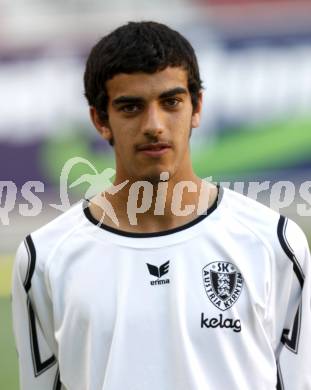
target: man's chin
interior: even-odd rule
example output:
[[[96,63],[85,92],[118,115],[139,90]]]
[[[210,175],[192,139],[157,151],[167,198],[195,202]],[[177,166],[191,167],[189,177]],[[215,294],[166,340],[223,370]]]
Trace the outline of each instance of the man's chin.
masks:
[[[139,177],[137,180],[141,181],[145,181],[149,182],[153,185],[157,185],[158,183],[162,181],[166,181],[171,177],[170,173],[168,169],[164,169],[160,171],[147,173]]]

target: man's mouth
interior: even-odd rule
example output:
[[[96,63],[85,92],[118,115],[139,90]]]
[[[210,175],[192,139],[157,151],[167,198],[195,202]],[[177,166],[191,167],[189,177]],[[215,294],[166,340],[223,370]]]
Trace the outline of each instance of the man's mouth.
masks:
[[[137,146],[137,151],[142,153],[145,155],[152,157],[157,157],[161,156],[165,153],[170,149],[171,149],[171,145],[169,143],[165,142],[158,142],[154,143],[151,143],[141,144]]]

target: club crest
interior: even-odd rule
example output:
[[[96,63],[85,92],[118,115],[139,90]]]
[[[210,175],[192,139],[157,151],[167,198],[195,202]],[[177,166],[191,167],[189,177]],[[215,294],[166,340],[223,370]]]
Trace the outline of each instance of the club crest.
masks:
[[[236,302],[240,295],[243,287],[243,280],[242,275],[236,266],[230,262],[220,261],[207,264],[203,269],[203,281],[206,293],[211,302],[218,308],[223,311],[228,309]]]

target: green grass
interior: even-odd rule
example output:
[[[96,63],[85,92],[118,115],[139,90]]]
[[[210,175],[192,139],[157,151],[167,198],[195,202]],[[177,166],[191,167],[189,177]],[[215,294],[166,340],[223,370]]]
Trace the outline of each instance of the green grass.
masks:
[[[216,144],[210,145],[207,143],[202,145],[196,149],[192,156],[193,164],[197,173],[203,176],[207,174],[219,177],[223,175],[237,175],[249,172],[255,172],[259,170],[268,170],[272,168],[281,168],[290,164],[294,165],[300,161],[309,159],[311,146],[311,122],[310,118],[292,118],[283,122],[271,123],[265,123],[257,125],[252,128],[235,130],[218,140]]]
[[[18,377],[17,354],[13,337],[12,329],[11,308],[10,303],[10,299],[7,295],[7,297],[0,297],[0,365],[0,390],[18,390]]]
[[[11,290],[11,279],[12,269],[13,257],[8,255],[1,255],[0,258],[0,297],[5,297],[9,295]]]
[[[12,325],[11,304],[10,299],[12,266],[13,260],[12,256],[1,255],[0,258],[0,390],[18,390],[18,372],[17,353],[15,348],[15,344],[13,336]]]

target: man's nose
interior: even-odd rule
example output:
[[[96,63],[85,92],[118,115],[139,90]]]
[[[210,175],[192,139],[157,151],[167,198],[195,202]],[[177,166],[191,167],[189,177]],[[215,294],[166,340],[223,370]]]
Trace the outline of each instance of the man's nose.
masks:
[[[142,130],[144,134],[145,135],[151,137],[156,137],[162,134],[164,130],[163,115],[162,111],[161,113],[161,108],[156,104],[150,104],[145,111],[142,122]]]

